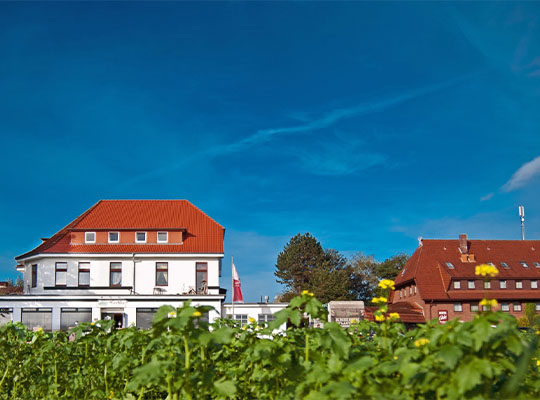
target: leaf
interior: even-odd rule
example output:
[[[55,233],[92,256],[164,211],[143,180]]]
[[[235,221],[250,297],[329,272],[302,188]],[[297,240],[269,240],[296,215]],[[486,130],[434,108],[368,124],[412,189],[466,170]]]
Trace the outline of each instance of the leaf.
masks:
[[[459,359],[462,357],[463,353],[458,346],[452,345],[446,345],[441,347],[437,353],[437,357],[441,359],[447,367],[451,369],[454,368]]]
[[[235,395],[236,391],[236,387],[234,381],[230,380],[225,380],[227,379],[223,378],[219,380],[214,382],[214,387],[217,393],[223,396],[227,397],[231,397]]]

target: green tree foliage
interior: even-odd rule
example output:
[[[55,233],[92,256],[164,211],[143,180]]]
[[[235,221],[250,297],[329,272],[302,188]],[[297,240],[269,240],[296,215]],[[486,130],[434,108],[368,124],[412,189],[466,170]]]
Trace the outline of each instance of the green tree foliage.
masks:
[[[377,292],[377,285],[380,279],[394,279],[410,257],[405,254],[398,254],[380,263],[372,255],[368,256],[360,252],[348,259],[334,249],[324,249],[318,240],[309,233],[303,234],[298,233],[285,246],[283,251],[278,255],[275,274],[278,283],[285,285],[285,291],[278,296],[278,300],[286,302],[305,290],[312,292],[323,302],[328,302],[332,300],[357,300],[370,301]]]
[[[362,253],[357,253],[351,257],[350,264],[352,271],[351,279],[350,283],[353,296],[354,299],[359,299],[365,301],[370,301],[376,293],[377,286],[379,279],[377,273],[378,264],[373,255],[368,256]]]
[[[394,280],[403,267],[407,262],[409,258],[408,254],[401,253],[389,258],[377,265],[376,272],[378,279],[389,279]]]
[[[280,296],[280,300],[286,301],[305,290],[313,292],[317,298],[324,302],[332,300],[343,300],[351,298],[350,281],[351,271],[346,258],[334,249],[324,249],[318,240],[309,233],[303,234],[297,233],[285,246],[283,251],[278,255],[275,274],[278,283],[285,285],[286,291]]]
[[[538,323],[539,322],[539,318],[536,314],[536,304],[534,303],[526,303],[524,309],[524,313],[523,317],[525,317],[527,322],[526,326],[531,327]]]

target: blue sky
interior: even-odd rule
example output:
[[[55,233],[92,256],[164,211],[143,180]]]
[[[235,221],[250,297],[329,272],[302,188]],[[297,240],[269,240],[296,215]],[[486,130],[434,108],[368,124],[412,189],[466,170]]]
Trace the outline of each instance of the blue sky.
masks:
[[[40,237],[50,236],[100,199],[187,198],[227,228],[223,286],[230,286],[230,257],[234,255],[246,300],[255,301],[265,295],[274,296],[280,289],[273,276],[277,255],[293,234],[310,231],[326,247],[338,249],[348,255],[361,251],[382,260],[399,252],[413,253],[418,238],[456,238],[463,232],[474,238],[520,239],[518,204],[526,206],[526,238],[540,239],[540,3],[323,3],[240,3],[132,3],[0,3],[0,278],[16,277],[13,258],[37,245]]]

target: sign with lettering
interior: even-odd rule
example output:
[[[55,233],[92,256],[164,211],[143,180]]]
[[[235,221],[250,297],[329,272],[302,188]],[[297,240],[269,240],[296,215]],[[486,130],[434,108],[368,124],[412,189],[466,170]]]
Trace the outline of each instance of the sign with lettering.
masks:
[[[448,320],[448,311],[446,310],[439,310],[438,313],[439,324],[443,324],[447,322]]]
[[[123,300],[98,300],[98,307],[102,308],[105,307],[125,307],[125,306],[127,303],[127,301]]]

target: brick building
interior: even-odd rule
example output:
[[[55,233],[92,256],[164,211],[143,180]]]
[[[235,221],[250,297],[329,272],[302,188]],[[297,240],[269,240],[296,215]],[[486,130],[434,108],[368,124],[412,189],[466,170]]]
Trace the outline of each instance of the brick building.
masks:
[[[395,280],[395,290],[390,300],[392,304],[409,303],[412,307],[422,309],[426,320],[437,318],[442,321],[457,318],[464,321],[470,321],[481,308],[479,302],[486,297],[497,300],[499,304],[496,309],[521,317],[526,303],[535,303],[536,311],[540,313],[540,290],[538,284],[540,277],[540,240],[513,241],[509,240],[468,240],[466,234],[461,234],[458,240],[421,240],[419,246]],[[475,275],[475,267],[481,264],[490,264],[496,267],[499,273],[487,283],[480,277]]]

